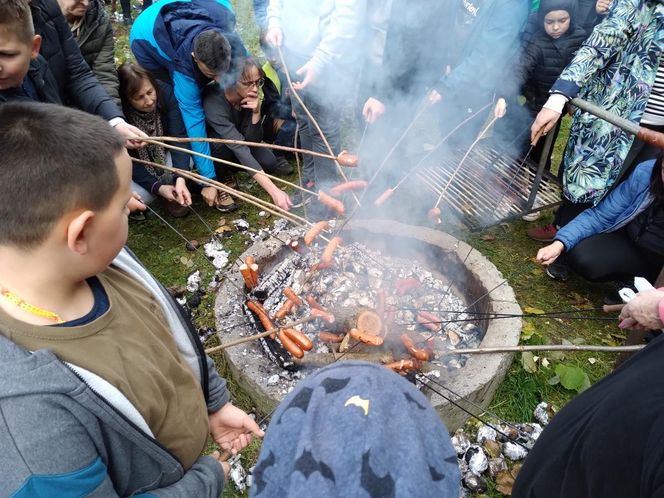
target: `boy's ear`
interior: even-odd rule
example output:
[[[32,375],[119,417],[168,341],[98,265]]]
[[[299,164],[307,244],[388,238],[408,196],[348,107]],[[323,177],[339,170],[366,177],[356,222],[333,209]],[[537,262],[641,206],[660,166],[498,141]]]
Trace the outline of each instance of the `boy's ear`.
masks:
[[[39,35],[34,35],[31,45],[31,59],[36,59],[39,54],[41,46],[42,41],[42,37]]]
[[[95,215],[94,211],[86,210],[75,216],[67,225],[67,245],[70,250],[80,255],[85,255],[88,250],[87,231]]]

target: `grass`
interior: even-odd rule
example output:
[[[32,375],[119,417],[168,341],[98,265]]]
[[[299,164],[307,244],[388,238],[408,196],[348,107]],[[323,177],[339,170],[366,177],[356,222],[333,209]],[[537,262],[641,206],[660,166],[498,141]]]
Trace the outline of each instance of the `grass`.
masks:
[[[524,235],[528,225],[520,220],[489,228],[481,233],[472,233],[458,226],[443,227],[488,257],[503,274],[514,290],[522,309],[531,312],[597,307],[605,290],[604,286],[592,285],[573,277],[566,283],[551,281],[533,259],[540,245]],[[576,392],[548,383],[555,374],[555,366],[562,364],[582,368],[593,383],[610,371],[615,357],[609,354],[571,353],[565,355],[545,353],[537,356],[536,371],[526,371],[517,355],[490,407],[491,411],[510,421],[525,422],[531,420],[534,407],[544,399],[559,408],[575,396]],[[183,240],[153,215],[145,221],[130,224],[129,245],[156,277],[169,287],[182,287],[193,268],[200,269],[207,283],[213,276],[212,268],[195,253],[187,251]],[[622,338],[613,322],[577,321],[549,318],[528,319],[524,320],[523,344],[559,343],[563,340],[593,344],[618,344]],[[196,201],[193,207],[215,229],[219,226],[231,227],[224,235],[224,243],[232,261],[251,243],[248,232],[237,232],[231,221],[240,218],[247,219],[253,230],[273,221],[273,217],[266,220],[258,216],[257,209],[242,203],[239,212],[224,216]],[[253,22],[251,4],[248,0],[234,2],[238,21],[238,30],[252,54],[260,55],[257,39],[258,31]],[[211,235],[209,229],[192,214],[188,218],[167,220],[189,240],[207,241]],[[193,321],[199,329],[214,327],[214,293],[208,293],[193,313]],[[119,63],[131,58],[127,42],[127,28],[116,25],[117,44],[116,51]],[[230,382],[232,400],[248,412],[253,409],[250,399]],[[554,152],[554,171],[561,158],[569,124],[566,118]],[[243,461],[246,468],[253,465],[259,450],[258,442],[243,452]],[[242,174],[242,188],[255,195],[265,196],[262,190]],[[221,374],[228,377],[228,369],[220,353],[212,356]],[[224,497],[244,496],[228,485]],[[213,334],[205,346],[218,345],[219,339]],[[487,496],[500,496],[491,486]]]

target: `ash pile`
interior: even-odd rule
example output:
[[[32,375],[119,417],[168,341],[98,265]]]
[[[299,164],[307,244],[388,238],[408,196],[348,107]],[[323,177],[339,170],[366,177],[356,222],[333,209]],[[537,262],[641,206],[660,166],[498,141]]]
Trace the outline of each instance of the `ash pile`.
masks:
[[[241,352],[247,362],[259,361],[263,387],[282,398],[309,371],[341,359],[358,359],[377,362],[406,375],[421,371],[428,376],[440,377],[441,370],[448,372],[464,367],[466,357],[459,355],[444,355],[446,350],[478,347],[484,332],[466,311],[466,304],[440,274],[436,274],[416,261],[389,255],[356,242],[345,243],[337,236],[328,241],[296,228],[271,235],[279,238],[274,257],[248,256],[240,267],[246,288],[250,288],[245,302],[235,302],[221,318],[221,323],[246,322],[249,335],[312,317],[311,321],[295,325],[273,337],[267,336],[256,341],[260,348],[249,345]]]

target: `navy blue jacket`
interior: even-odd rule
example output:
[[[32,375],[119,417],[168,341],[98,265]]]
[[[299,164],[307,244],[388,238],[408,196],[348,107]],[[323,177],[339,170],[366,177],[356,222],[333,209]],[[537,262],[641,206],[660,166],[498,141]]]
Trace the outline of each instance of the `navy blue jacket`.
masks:
[[[173,88],[189,137],[206,137],[205,117],[202,105],[201,94],[202,87],[209,82],[198,69],[191,55],[195,38],[204,30],[214,29],[223,34],[228,40],[232,49],[232,58],[246,55],[247,51],[238,35],[234,32],[236,20],[229,0],[162,0],[143,11],[134,22],[130,36],[130,45],[138,63],[161,79],[167,73]],[[208,178],[216,178],[212,161],[198,157],[193,157],[199,173]],[[209,143],[192,143],[192,150],[210,156]]]

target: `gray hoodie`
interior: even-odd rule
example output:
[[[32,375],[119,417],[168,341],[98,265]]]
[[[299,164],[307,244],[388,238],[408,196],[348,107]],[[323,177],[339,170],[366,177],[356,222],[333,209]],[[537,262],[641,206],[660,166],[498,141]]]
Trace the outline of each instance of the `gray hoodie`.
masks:
[[[26,351],[0,334],[0,466],[0,497],[59,497],[77,496],[110,497],[135,495],[169,497],[219,497],[223,489],[224,478],[222,468],[212,457],[200,457],[186,473],[178,460],[154,438],[147,424],[138,411],[117,388],[91,372],[63,362],[48,350]],[[201,381],[210,414],[219,409],[229,400],[225,382],[217,373],[212,362],[205,354],[194,329],[166,290],[149,273],[128,250],[124,249],[112,263],[143,284],[160,302],[180,352]]]

